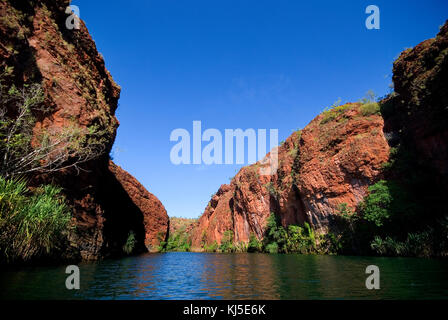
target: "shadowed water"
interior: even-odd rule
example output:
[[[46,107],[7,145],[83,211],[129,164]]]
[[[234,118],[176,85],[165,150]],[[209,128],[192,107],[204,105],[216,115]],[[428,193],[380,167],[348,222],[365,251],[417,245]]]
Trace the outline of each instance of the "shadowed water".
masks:
[[[107,260],[96,263],[80,263],[81,283],[81,290],[66,290],[65,285],[65,267],[29,267],[18,270],[2,270],[0,276],[0,299],[439,299],[448,297],[448,261],[421,259],[299,255],[177,253],[150,254],[114,260]],[[371,264],[379,266],[381,273],[381,290],[367,290],[365,286],[366,275],[365,268]]]

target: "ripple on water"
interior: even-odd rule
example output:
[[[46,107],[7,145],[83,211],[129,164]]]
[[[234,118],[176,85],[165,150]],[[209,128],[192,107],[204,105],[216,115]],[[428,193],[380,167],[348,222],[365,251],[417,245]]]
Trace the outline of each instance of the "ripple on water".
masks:
[[[175,253],[151,254],[93,263],[80,263],[81,279],[81,289],[76,291],[65,290],[65,267],[29,267],[18,270],[5,270],[0,275],[1,299],[431,299],[448,297],[448,261],[422,259],[292,255]],[[378,265],[381,272],[381,290],[366,290],[365,285],[365,268],[371,264]]]

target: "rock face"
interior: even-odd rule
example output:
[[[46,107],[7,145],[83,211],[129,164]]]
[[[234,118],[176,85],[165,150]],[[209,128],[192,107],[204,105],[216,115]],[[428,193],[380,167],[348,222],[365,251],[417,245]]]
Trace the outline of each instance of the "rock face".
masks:
[[[35,115],[36,123],[34,131],[36,135],[44,130],[57,136],[66,128],[72,127],[86,133],[87,146],[98,145],[97,157],[79,165],[79,170],[72,168],[61,172],[42,175],[32,177],[32,184],[53,183],[62,186],[73,211],[77,231],[70,236],[71,247],[68,256],[89,260],[115,254],[121,254],[123,245],[131,232],[134,232],[137,242],[136,251],[145,251],[145,245],[152,250],[157,246],[158,239],[166,236],[168,225],[168,217],[160,201],[148,192],[132,177],[120,168],[109,162],[109,153],[114,142],[117,128],[119,124],[115,116],[115,112],[120,94],[120,88],[113,80],[86,27],[81,20],[79,31],[66,29],[67,15],[64,11],[69,4],[69,0],[17,1],[0,0],[0,73],[6,74],[7,85],[15,84],[19,88],[30,83],[40,83],[45,94],[45,104],[51,112]]]
[[[168,235],[168,231],[169,221],[167,213],[163,205],[154,195],[149,192],[132,176],[111,161],[109,163],[109,169],[120,183],[128,195],[131,200],[143,214],[143,218],[145,233],[145,238],[144,242],[147,249],[151,252],[157,251],[157,249],[161,241],[165,241]]]
[[[385,114],[386,124],[386,131],[396,135],[400,135],[402,142],[409,146],[413,146],[419,162],[431,166],[436,172],[433,179],[447,186],[448,176],[448,92],[447,88],[448,82],[448,22],[446,22],[436,37],[422,42],[414,48],[404,51],[395,62],[393,68],[393,81],[396,94],[388,102],[389,107]]]
[[[280,217],[282,225],[309,223],[320,233],[334,227],[333,220],[342,202],[353,208],[366,196],[367,187],[380,178],[382,164],[388,161],[389,153],[389,146],[383,133],[383,119],[378,113],[366,114],[358,103],[342,106],[318,116],[303,130],[293,133],[278,149],[279,167],[275,175],[260,175],[260,169],[270,164],[261,162],[242,168],[229,185],[222,185],[209,203],[192,234],[192,247],[198,251],[204,243],[220,243],[225,231],[233,230],[235,242],[248,242],[251,232],[262,240],[267,220],[271,212],[275,213]]]

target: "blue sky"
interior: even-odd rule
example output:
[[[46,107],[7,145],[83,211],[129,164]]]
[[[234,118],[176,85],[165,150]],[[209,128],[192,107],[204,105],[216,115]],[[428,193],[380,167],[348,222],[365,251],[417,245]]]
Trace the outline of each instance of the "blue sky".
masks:
[[[302,128],[326,107],[341,98],[343,102],[359,100],[370,89],[381,97],[389,91],[392,63],[401,51],[435,35],[448,17],[448,0],[421,1],[329,1],[235,0],[177,1],[169,0],[147,1],[107,1],[73,0],[105,60],[107,67],[122,90],[117,116],[121,123],[112,154],[115,162],[133,175],[164,204],[170,216],[197,217],[202,213],[213,193],[237,173],[241,165],[172,165],[169,152],[175,143],[169,140],[171,130],[183,127],[192,133],[192,122],[200,119],[203,128],[232,129],[262,128],[279,130],[279,140],[283,140],[298,128]],[[372,3],[380,8],[381,30],[367,30],[365,8]]]

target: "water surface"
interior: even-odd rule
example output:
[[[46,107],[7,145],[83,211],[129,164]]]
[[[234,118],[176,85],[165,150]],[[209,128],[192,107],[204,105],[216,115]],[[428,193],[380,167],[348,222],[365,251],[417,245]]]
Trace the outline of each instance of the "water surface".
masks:
[[[28,267],[17,270],[2,270],[0,276],[0,299],[443,299],[448,298],[448,261],[423,259],[302,255],[232,254],[189,253],[166,253],[162,254],[148,254],[120,259],[80,264],[81,282],[81,290],[66,290],[65,285],[65,266],[55,267]],[[365,270],[367,266],[373,264],[380,268],[380,290],[367,290],[365,286],[366,275]]]

